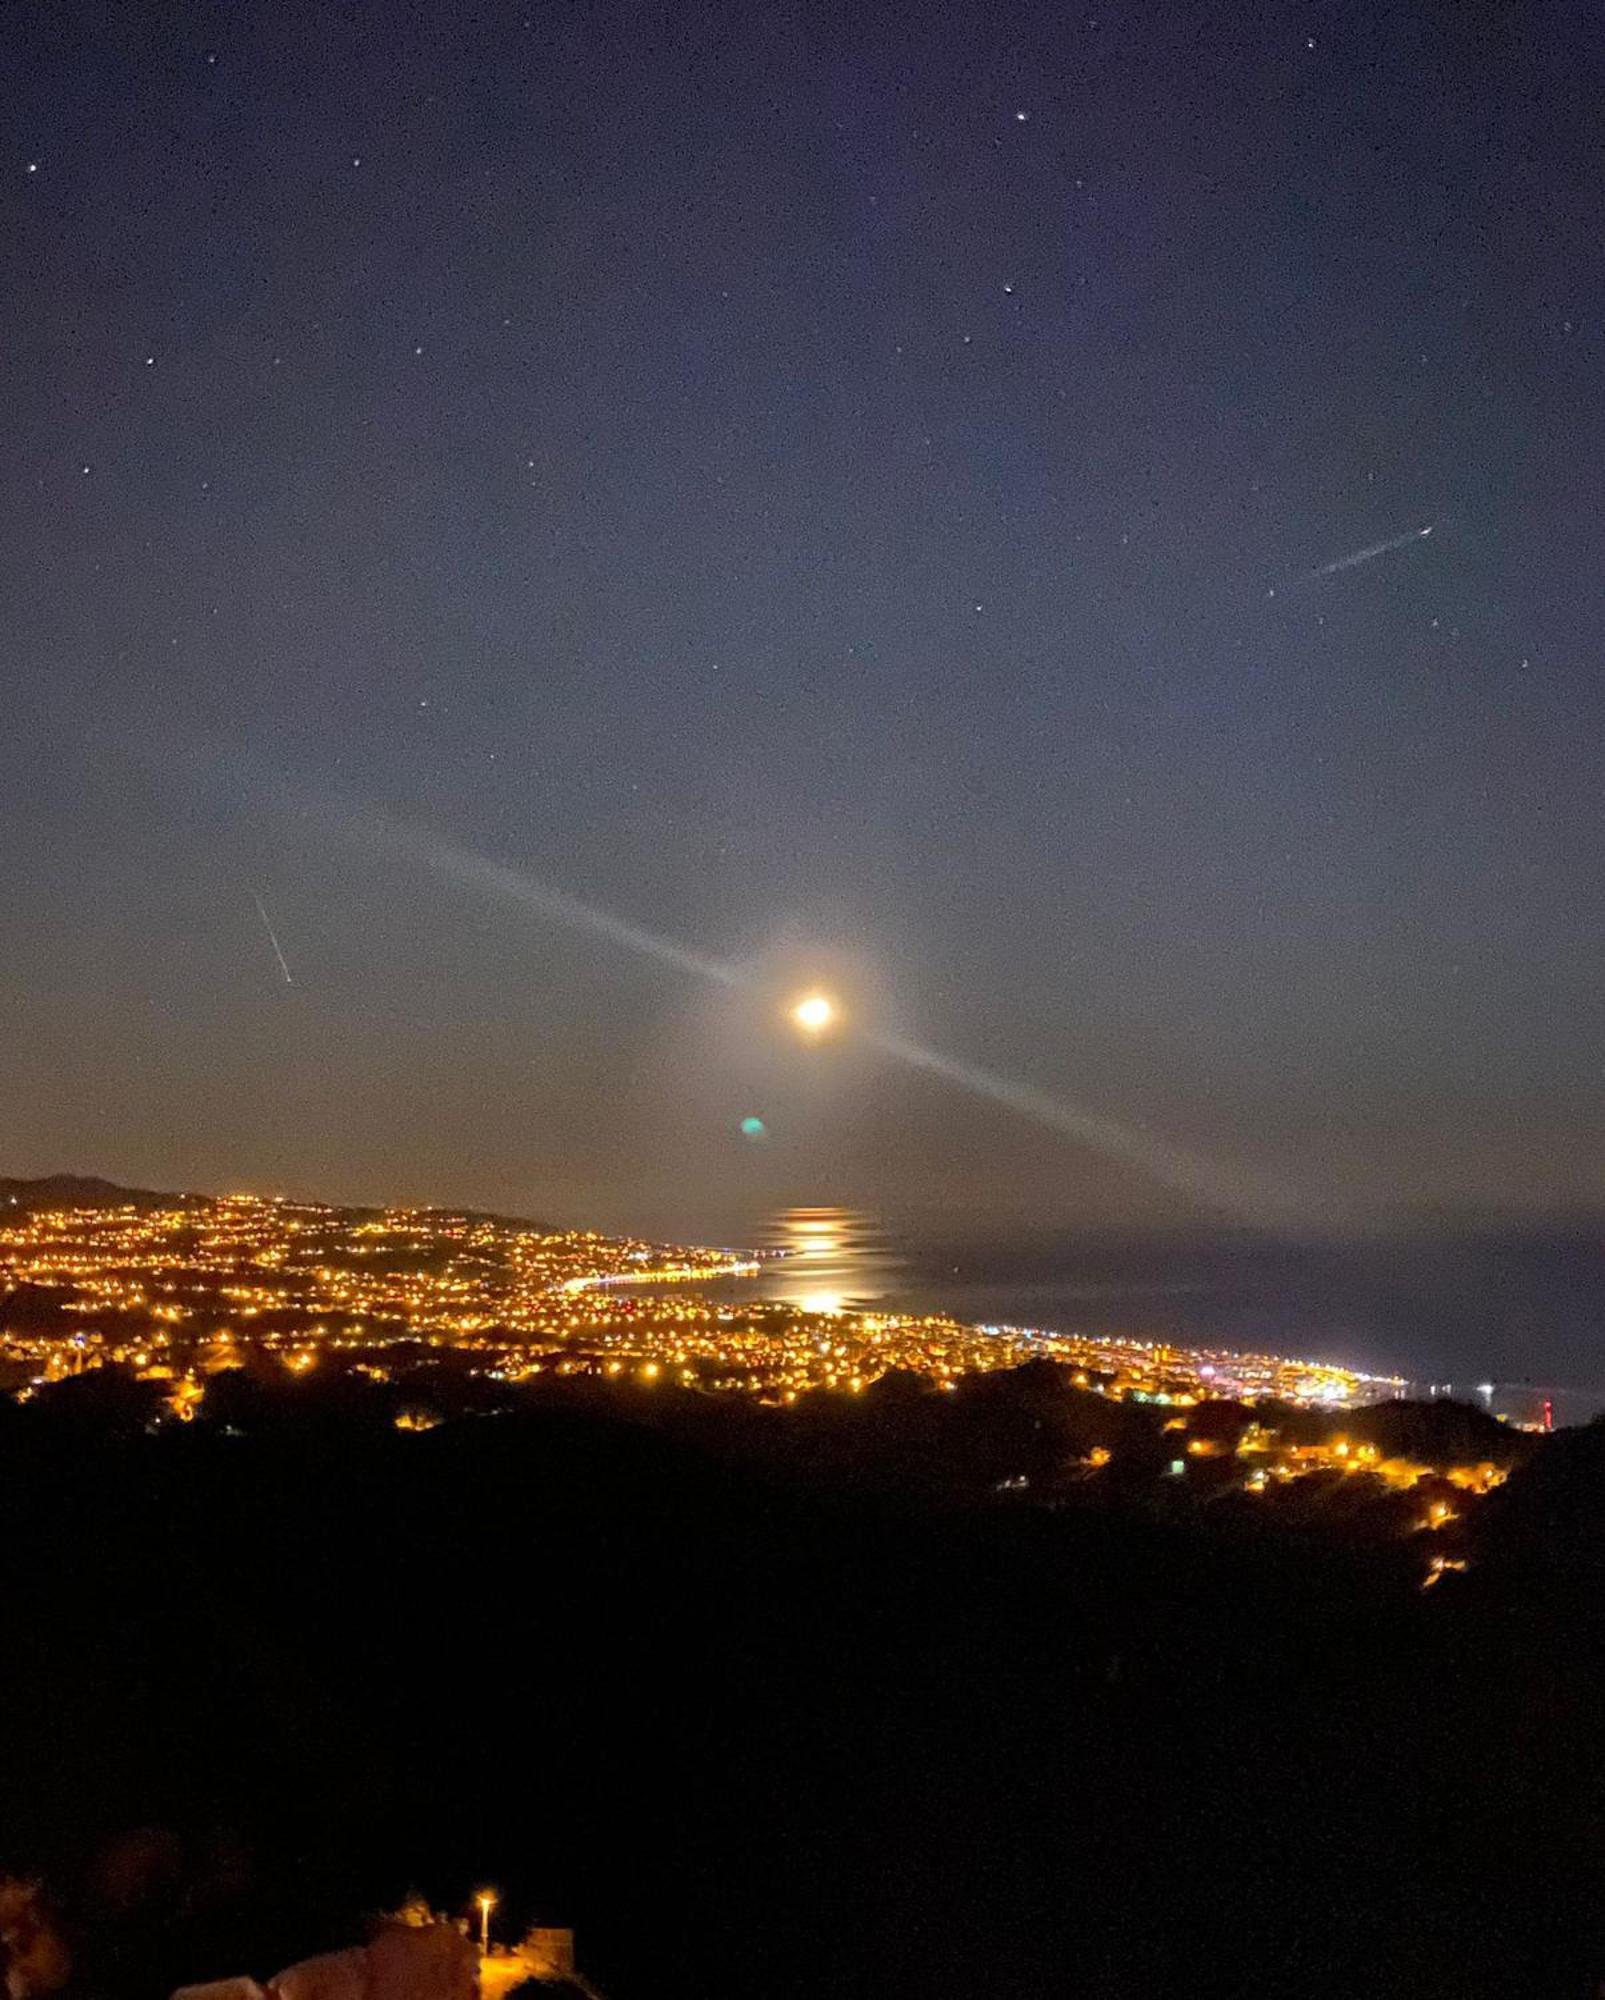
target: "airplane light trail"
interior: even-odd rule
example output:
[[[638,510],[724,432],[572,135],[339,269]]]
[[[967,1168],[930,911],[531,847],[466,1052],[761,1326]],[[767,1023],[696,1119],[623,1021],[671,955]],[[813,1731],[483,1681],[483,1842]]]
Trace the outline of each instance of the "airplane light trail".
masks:
[[[1288,1217],[1297,1204],[1293,1198],[1168,1144],[1153,1141],[1129,1126],[947,1056],[899,1035],[869,1031],[865,1041],[905,1065],[1007,1109],[1141,1171],[1160,1184],[1243,1220],[1261,1225]],[[707,957],[561,891],[544,886],[514,868],[493,861],[384,814],[368,814],[364,823],[381,841],[490,898],[624,946],[643,957],[726,988],[760,990],[765,983],[744,967]]]
[[[293,985],[294,981],[265,906],[259,894],[253,890],[252,895],[284,980],[287,985]]]

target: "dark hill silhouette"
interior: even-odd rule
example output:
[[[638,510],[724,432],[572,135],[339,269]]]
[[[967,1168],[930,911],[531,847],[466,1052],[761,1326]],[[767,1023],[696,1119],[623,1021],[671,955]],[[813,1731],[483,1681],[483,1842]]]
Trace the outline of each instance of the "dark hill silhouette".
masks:
[[[1560,1588],[1568,1594],[1596,1590],[1605,1578],[1605,1420],[1549,1436],[1477,1512],[1471,1538],[1482,1564],[1527,1587]]]
[[[126,1187],[97,1177],[60,1173],[36,1178],[0,1177],[0,1203],[25,1209],[67,1207],[124,1206],[154,1206],[201,1199],[201,1197],[163,1193],[141,1188]]]
[[[1328,1421],[1328,1430],[1338,1430],[1358,1441],[1374,1444],[1385,1457],[1398,1456],[1438,1465],[1490,1462],[1505,1468],[1519,1463],[1532,1454],[1533,1441],[1530,1436],[1461,1401],[1442,1399],[1430,1401],[1399,1400],[1380,1403]]]
[[[130,1206],[148,1208],[206,1204],[220,1197],[191,1191],[175,1192],[123,1185],[95,1176],[58,1173],[46,1176],[26,1178],[0,1176],[0,1207],[11,1205],[21,1209],[46,1209],[56,1207],[105,1207]],[[537,1219],[483,1210],[433,1205],[415,1211],[421,1215],[483,1221],[547,1234],[557,1226]],[[375,1217],[383,1212],[377,1205],[326,1203],[333,1213],[359,1218]]]
[[[325,1364],[302,1378],[270,1365],[217,1376],[196,1422],[147,1431],[150,1386],[84,1376],[1,1408],[6,1703],[0,1704],[0,1871],[46,1873],[78,1965],[69,2000],[134,2000],[239,1966],[271,1967],[344,1942],[415,1883],[455,1909],[483,1879],[503,1890],[501,1921],[573,1923],[595,1984],[613,2000],[882,1999],[1168,1999],[1214,1991],[1584,1994],[1605,1963],[1593,1897],[1605,1704],[1594,1590],[1561,1590],[1565,1552],[1599,1540],[1605,1431],[1544,1440],[1485,1506],[1509,1511],[1471,1571],[1424,1595],[1420,1500],[1333,1473],[1264,1499],[1195,1497],[1189,1480],[1072,1478],[1043,1496],[994,1493],[992,1473],[1037,1455],[1049,1481],[1094,1422],[1130,1421],[1130,1450],[1175,1449],[1164,1409],[1107,1405],[1042,1369],[770,1410],[669,1389],[543,1378],[527,1392],[457,1375],[437,1353],[385,1384]],[[899,1465],[934,1456],[942,1483],[895,1487],[874,1475],[878,1440]],[[1529,1547],[1549,1547],[1555,1587],[1515,1612]],[[393,1414],[426,1394],[447,1421],[421,1434],[396,1430]],[[133,1834],[162,1864],[143,1874],[107,1862]]]

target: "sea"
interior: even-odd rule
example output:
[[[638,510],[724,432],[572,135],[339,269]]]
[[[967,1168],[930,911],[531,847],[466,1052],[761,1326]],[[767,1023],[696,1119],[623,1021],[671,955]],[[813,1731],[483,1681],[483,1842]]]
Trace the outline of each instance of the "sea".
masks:
[[[861,1207],[793,1206],[755,1216],[725,1240],[769,1252],[754,1278],[721,1281],[724,1296],[781,1300],[824,1313],[859,1307],[942,1312],[970,1322],[1160,1339],[1180,1344],[1257,1350],[1403,1377],[1419,1395],[1453,1395],[1521,1423],[1579,1424],[1605,1411],[1605,1238],[1589,1223],[1520,1228],[1437,1224],[1340,1241],[1297,1242],[1225,1231],[1133,1237],[1068,1232],[980,1231],[895,1222]]]

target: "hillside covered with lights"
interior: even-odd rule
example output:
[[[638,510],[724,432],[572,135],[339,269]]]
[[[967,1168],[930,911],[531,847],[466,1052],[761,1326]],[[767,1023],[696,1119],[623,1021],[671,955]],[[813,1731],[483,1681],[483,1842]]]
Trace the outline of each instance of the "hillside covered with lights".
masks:
[[[1199,1965],[1335,1993],[1369,1965],[1378,1992],[1560,1991],[1605,1945],[1580,1880],[1605,1766],[1605,1679],[1587,1582],[1605,1573],[1605,1426],[1533,1436],[1463,1404],[1406,1400],[1389,1384],[1294,1362],[888,1314],[816,1313],[718,1299],[746,1254],[544,1230],[498,1218],[12,1184],[3,1190],[0,1586],[8,1610],[0,1874],[47,1908],[64,1956],[60,2000],[144,2000],[228,1965],[274,1965],[345,1942],[414,1889],[447,1908],[494,1881],[510,1928],[575,1927],[609,2000],[883,1995],[1050,2000],[1076,1983],[1110,2000],[1197,1993]],[[1313,1925],[1304,1885],[1334,1890]]]
[[[277,1355],[289,1369],[306,1370],[330,1355],[365,1355],[379,1365],[386,1350],[421,1344],[456,1353],[498,1379],[523,1380],[546,1372],[634,1376],[779,1401],[822,1389],[858,1394],[892,1370],[908,1370],[947,1388],[964,1376],[1044,1358],[1066,1366],[1077,1384],[1114,1398],[1186,1403],[1222,1395],[1340,1409],[1402,1392],[1403,1383],[1320,1362],[1160,1345],[1102,1330],[1068,1333],[967,1325],[944,1315],[856,1311],[820,1313],[789,1305],[719,1299],[718,1283],[756,1270],[757,1252],[642,1242],[438,1209],[367,1210],[253,1197],[166,1196],[64,1179],[0,1183],[0,1377],[15,1393],[106,1362],[189,1386],[188,1395],[250,1351]]]

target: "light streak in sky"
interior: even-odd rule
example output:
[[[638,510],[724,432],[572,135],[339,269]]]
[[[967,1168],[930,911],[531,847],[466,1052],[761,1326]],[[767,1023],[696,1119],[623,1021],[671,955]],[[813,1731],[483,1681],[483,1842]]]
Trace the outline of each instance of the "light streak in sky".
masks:
[[[260,895],[254,889],[251,893],[284,980],[287,985],[294,985],[292,976],[266,908]]]
[[[1139,1170],[1158,1183],[1244,1221],[1264,1224],[1288,1217],[1296,1204],[1288,1195],[1098,1113],[943,1054],[898,1034],[867,1030],[862,1039],[900,1063],[1006,1109]],[[744,967],[707,957],[495,861],[384,814],[369,814],[366,824],[383,842],[471,889],[549,920],[623,946],[652,961],[729,989],[761,989],[766,983]]]
[[[702,956],[648,930],[537,882],[526,874],[410,826],[388,815],[375,815],[370,821],[385,843],[402,849],[443,875],[494,898],[520,906],[573,929],[584,930],[671,967],[724,986],[734,987],[752,983],[740,968]]]
[[[1241,1172],[1230,1170],[1167,1142],[1150,1138],[1132,1127],[893,1034],[870,1033],[869,1042],[900,1061],[1001,1106],[1138,1169],[1161,1184],[1210,1206],[1261,1223],[1292,1212],[1294,1204],[1285,1193]]]
[[[1365,564],[1383,555],[1405,547],[1419,540],[1430,537],[1433,531],[1433,524],[1429,524],[1371,545],[1334,560],[1307,573],[1303,581],[1311,581],[1343,572]]]

